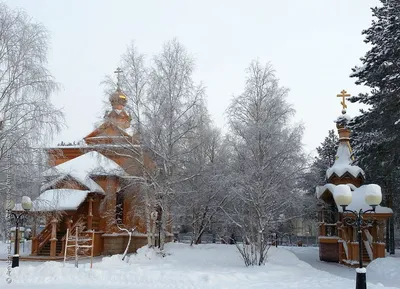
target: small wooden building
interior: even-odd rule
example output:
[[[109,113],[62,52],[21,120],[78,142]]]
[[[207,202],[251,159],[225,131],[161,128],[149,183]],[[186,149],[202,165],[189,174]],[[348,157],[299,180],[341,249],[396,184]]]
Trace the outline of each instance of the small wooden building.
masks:
[[[359,254],[356,228],[343,222],[343,218],[355,218],[351,213],[343,213],[342,207],[338,206],[335,201],[335,190],[337,185],[344,184],[349,186],[352,192],[352,202],[346,209],[355,211],[371,209],[365,201],[365,192],[372,186],[378,185],[365,185],[365,173],[360,167],[353,165],[354,161],[350,144],[350,131],[346,126],[347,121],[350,119],[344,108],[341,115],[336,122],[339,136],[339,143],[335,161],[332,167],[326,171],[327,184],[316,187],[316,196],[320,201],[319,220],[318,224],[319,228],[319,256],[321,261],[337,262],[349,265],[353,265],[358,264]],[[385,257],[385,239],[386,221],[393,213],[392,209],[377,205],[375,213],[368,213],[363,217],[366,222],[362,227],[363,251],[363,262],[367,264],[374,259]]]
[[[90,234],[95,233],[94,244],[94,255],[109,254],[115,254],[124,252],[129,236],[118,228],[135,229],[129,251],[133,252],[138,248],[147,244],[147,239],[143,205],[139,198],[135,197],[138,189],[138,185],[132,185],[132,179],[142,176],[143,167],[138,162],[143,160],[146,170],[153,170],[155,165],[150,156],[141,149],[138,136],[134,134],[131,128],[131,119],[125,108],[127,101],[126,95],[118,88],[110,97],[111,110],[107,112],[102,123],[93,131],[86,136],[80,144],[76,145],[58,146],[47,150],[51,167],[43,175],[46,180],[41,189],[41,194],[33,203],[35,212],[47,212],[44,229],[37,234],[33,231],[32,246],[32,255],[51,256],[59,256],[64,253],[65,237],[67,230],[73,234],[78,227],[85,233]]]

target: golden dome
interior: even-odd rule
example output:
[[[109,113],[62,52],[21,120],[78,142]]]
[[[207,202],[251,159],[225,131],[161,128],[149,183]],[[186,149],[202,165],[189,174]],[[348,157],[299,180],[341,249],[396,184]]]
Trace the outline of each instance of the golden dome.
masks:
[[[117,109],[121,109],[126,105],[127,101],[127,97],[119,88],[111,95],[110,95],[109,99],[113,108]]]

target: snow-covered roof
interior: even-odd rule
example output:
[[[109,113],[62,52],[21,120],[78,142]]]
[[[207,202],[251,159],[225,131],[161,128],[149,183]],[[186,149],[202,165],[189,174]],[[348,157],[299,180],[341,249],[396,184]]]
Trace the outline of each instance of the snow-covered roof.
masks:
[[[133,136],[135,132],[135,130],[133,126],[131,126],[127,128],[126,129],[122,128],[119,127],[119,128],[131,136]]]
[[[114,161],[95,151],[91,151],[61,164],[51,168],[44,172],[42,176],[49,177],[54,177],[58,178],[69,175],[80,183],[87,187],[90,191],[104,193],[104,190],[94,181],[89,177],[95,175],[106,175],[127,176],[126,172]]]
[[[52,190],[48,190],[41,193],[37,199],[33,201],[33,211],[43,211],[66,210],[76,210],[80,205],[86,198],[89,192],[89,191],[69,189],[56,189]]]
[[[352,201],[348,207],[347,205],[347,210],[358,211],[361,209],[365,211],[372,208],[366,203],[365,199],[366,191],[369,189],[376,189],[378,186],[379,190],[380,188],[377,184],[364,185],[358,188],[351,184],[346,185],[350,187],[352,195]],[[341,193],[337,185],[331,184],[327,184],[323,186],[318,186],[316,189],[316,196],[319,200],[325,192],[328,191],[332,194],[339,212],[343,212],[342,207],[338,206],[336,202],[335,196]],[[392,209],[386,207],[380,206],[376,206],[376,213],[393,213]]]
[[[335,161],[332,167],[327,169],[326,174],[328,180],[334,173],[339,177],[343,176],[344,174],[348,173],[355,178],[361,175],[365,179],[365,174],[363,170],[358,166],[352,165],[353,161],[351,158],[351,154],[349,144],[347,141],[340,141],[337,152]]]
[[[41,186],[40,191],[42,192],[53,186],[55,186],[58,182],[63,180],[66,176],[67,175],[61,175],[46,183]]]
[[[86,198],[90,191],[86,190],[64,189],[55,189],[51,190],[47,190],[40,194],[39,197],[32,202],[32,207],[31,211],[42,212],[42,211],[69,210],[76,210],[79,206]],[[24,211],[20,202],[14,205],[13,211]]]

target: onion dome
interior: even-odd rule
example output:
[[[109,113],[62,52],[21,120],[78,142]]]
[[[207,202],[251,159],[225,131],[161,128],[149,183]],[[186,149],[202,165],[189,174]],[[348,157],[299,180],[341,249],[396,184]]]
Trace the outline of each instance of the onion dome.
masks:
[[[127,102],[127,97],[122,91],[120,88],[117,88],[117,89],[114,93],[110,95],[109,99],[113,109],[122,110],[125,106]]]

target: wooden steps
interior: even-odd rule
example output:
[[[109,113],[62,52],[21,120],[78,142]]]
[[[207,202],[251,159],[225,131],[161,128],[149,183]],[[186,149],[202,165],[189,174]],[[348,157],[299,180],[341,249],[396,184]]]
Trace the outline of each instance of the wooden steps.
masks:
[[[56,255],[61,255],[62,253],[62,238],[65,234],[65,232],[57,232],[56,239],[57,237],[56,248]],[[50,256],[50,253],[51,241],[48,241],[41,249],[38,254],[38,256]]]

